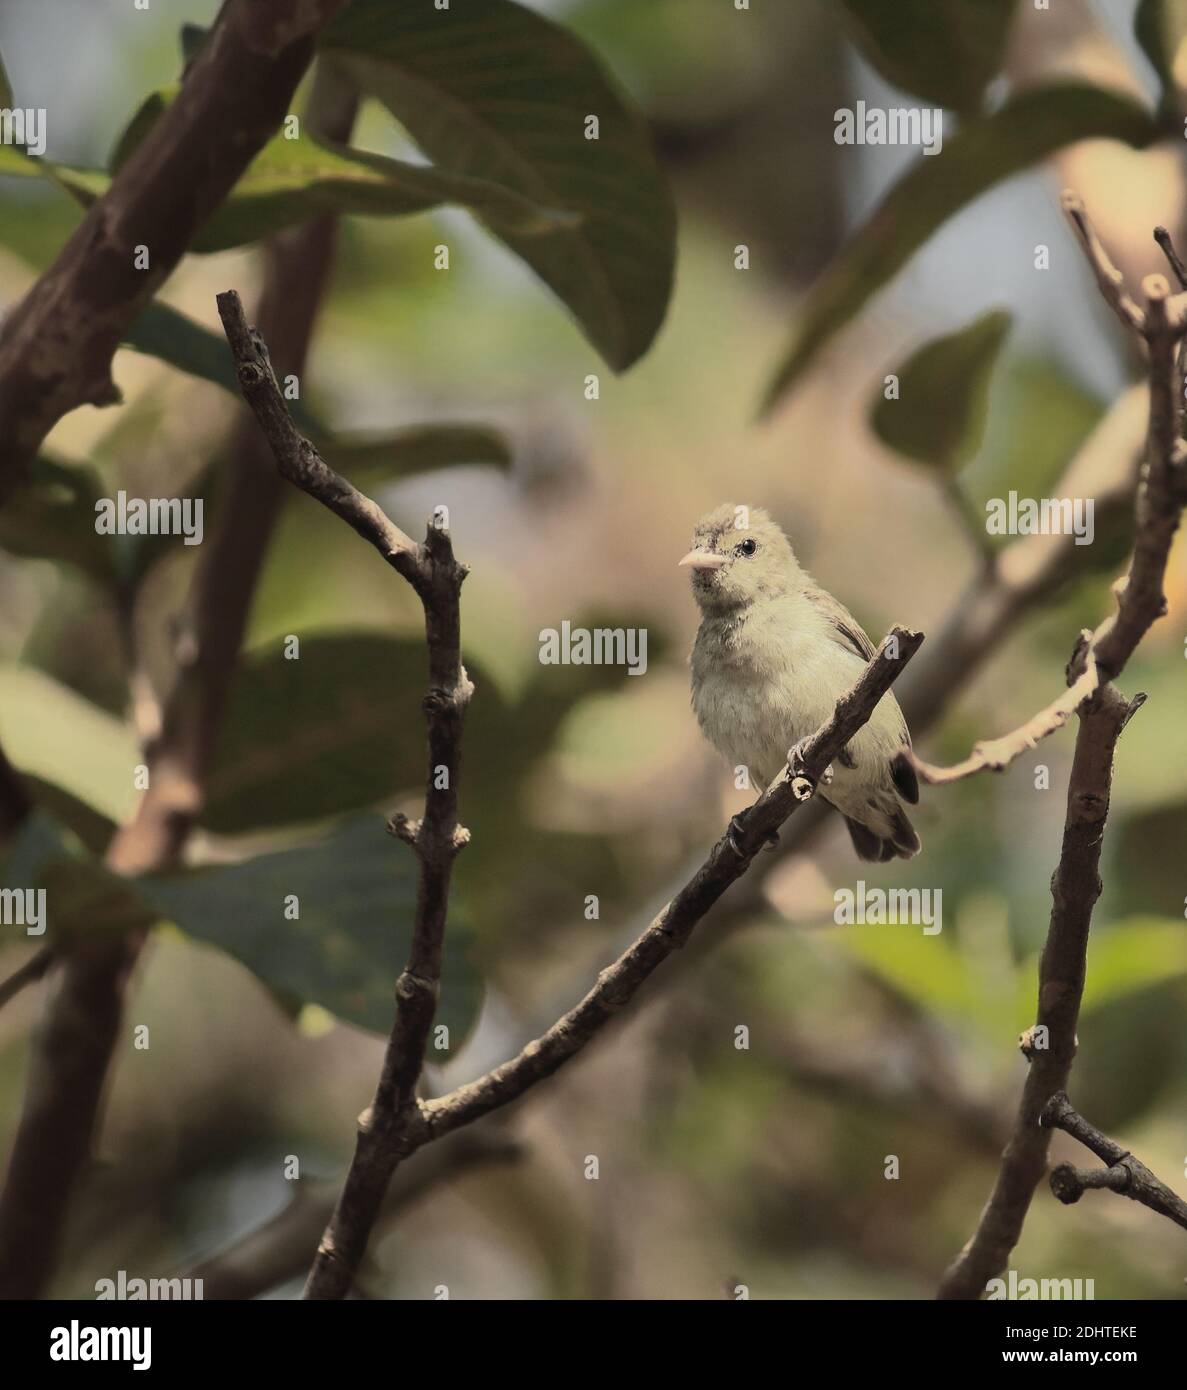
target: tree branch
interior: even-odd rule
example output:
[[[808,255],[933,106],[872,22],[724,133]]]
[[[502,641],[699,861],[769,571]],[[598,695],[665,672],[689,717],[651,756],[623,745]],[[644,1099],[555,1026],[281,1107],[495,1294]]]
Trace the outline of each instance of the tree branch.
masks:
[[[1110,684],[1154,621],[1166,610],[1162,589],[1167,557],[1184,499],[1177,433],[1175,345],[1184,330],[1167,310],[1168,287],[1162,277],[1150,276],[1142,283],[1147,306],[1143,314],[1124,291],[1077,200],[1064,198],[1110,304],[1140,333],[1148,346],[1150,380],[1147,453],[1135,502],[1135,542],[1128,578],[1119,591],[1117,613],[1090,636],[1082,635],[1067,672],[1072,689],[1095,659],[1097,686],[1077,707],[1080,721],[1070,776],[1063,843],[1052,885],[1053,906],[1040,968],[1036,1026],[1023,1035],[1023,1050],[1030,1063],[1013,1131],[989,1199],[971,1239],[946,1271],[938,1291],[941,1298],[976,1299],[1005,1263],[1019,1236],[1035,1189],[1046,1168],[1050,1135],[1040,1122],[1050,1097],[1066,1088],[1076,1049],[1075,1033],[1085,980],[1087,942],[1094,905],[1101,891],[1098,868],[1111,787],[1114,750],[1124,726],[1144,697],[1129,702]]]
[[[516,1056],[479,1079],[421,1107],[429,1139],[447,1133],[515,1099],[577,1054],[632,997],[657,967],[688,940],[698,923],[727,888],[745,872],[768,839],[813,792],[787,768],[742,816],[743,834],[733,836],[744,854],[738,855],[724,834],[703,865],[614,964],[604,970],[585,998]],[[922,634],[895,626],[883,641],[856,685],[838,702],[833,715],[799,750],[804,777],[813,785],[868,719],[881,698],[923,642]]]
[[[317,1252],[306,1292],[308,1298],[341,1297],[348,1291],[393,1172],[402,1155],[409,1114],[416,1114],[415,1092],[437,1003],[452,862],[470,836],[457,820],[457,786],[463,718],[473,689],[461,661],[459,596],[468,569],[455,561],[448,530],[434,517],[422,545],[416,545],[379,507],[334,471],[294,427],[276,382],[263,336],[249,328],[237,292],[228,291],[217,296],[218,309],[235,362],[241,388],[268,441],[281,475],[353,526],[411,585],[423,604],[429,659],[430,687],[424,701],[429,747],[424,819],[392,818],[391,832],[414,848],[421,865],[410,959],[396,984],[396,1014],[374,1100],[359,1122],[356,1150],[339,1202]]]
[[[1040,1117],[1044,1127],[1061,1129],[1083,1144],[1109,1166],[1103,1169],[1081,1170],[1068,1163],[1058,1165],[1050,1174],[1051,1191],[1064,1204],[1074,1204],[1088,1189],[1107,1189],[1124,1195],[1148,1207],[1187,1229],[1187,1203],[1163,1183],[1140,1161],[1097,1129],[1073,1108],[1065,1092],[1059,1091],[1049,1099]]]
[[[130,325],[178,263],[199,227],[217,208],[290,109],[291,99],[313,56],[314,37],[346,0],[228,0],[199,54],[186,72],[178,96],[116,175],[109,189],[90,209],[53,264],[6,319],[0,359],[0,498],[15,484],[48,431],[67,412],[83,404],[107,405],[120,399],[111,377],[111,358]],[[135,249],[148,247],[149,269],[137,269]]]

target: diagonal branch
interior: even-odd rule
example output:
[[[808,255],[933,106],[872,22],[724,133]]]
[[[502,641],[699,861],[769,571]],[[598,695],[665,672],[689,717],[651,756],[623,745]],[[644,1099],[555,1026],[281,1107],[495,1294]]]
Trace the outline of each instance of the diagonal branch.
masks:
[[[1086,1146],[1109,1166],[1103,1169],[1081,1170],[1068,1163],[1058,1165],[1051,1173],[1050,1182],[1052,1193],[1064,1204],[1074,1204],[1088,1189],[1107,1189],[1124,1195],[1148,1207],[1187,1229],[1187,1203],[1163,1183],[1139,1160],[1096,1128],[1075,1110],[1065,1092],[1059,1091],[1050,1098],[1042,1112],[1041,1122],[1046,1128],[1060,1128]]]
[[[698,923],[732,883],[744,874],[756,853],[805,799],[800,781],[787,767],[743,817],[743,834],[735,837],[744,853],[739,855],[723,835],[703,865],[614,964],[602,972],[586,996],[539,1037],[528,1043],[519,1054],[483,1077],[421,1107],[429,1139],[450,1132],[514,1100],[577,1054],[631,999],[655,969],[688,940]],[[886,636],[856,685],[838,703],[832,717],[798,749],[803,773],[812,786],[869,718],[880,699],[922,643],[922,634],[896,627]]]
[[[0,497],[13,485],[49,430],[66,413],[83,404],[110,405],[120,398],[111,377],[112,355],[131,324],[181,259],[199,226],[212,214],[289,111],[291,99],[312,58],[315,36],[346,0],[228,0],[200,52],[186,72],[177,99],[159,119],[84,218],[55,261],[6,320],[0,362]],[[136,247],[148,247],[149,269],[138,268]]]
[[[1147,452],[1135,502],[1134,552],[1126,582],[1118,589],[1118,611],[1089,636],[1082,635],[1067,671],[1071,690],[1095,668],[1095,688],[1076,707],[1080,723],[1069,781],[1066,818],[1060,859],[1052,880],[1052,913],[1040,967],[1036,1025],[1023,1036],[1023,1050],[1030,1064],[1013,1129],[993,1189],[972,1237],[945,1272],[938,1294],[943,1299],[976,1299],[1005,1264],[1019,1237],[1033,1193],[1046,1168],[1050,1134],[1040,1120],[1051,1097],[1065,1089],[1076,1051],[1076,1028],[1085,981],[1087,944],[1093,909],[1102,889],[1098,873],[1117,739],[1144,696],[1127,701],[1111,684],[1153,622],[1166,611],[1163,584],[1166,562],[1185,498],[1177,428],[1175,344],[1185,331],[1178,310],[1168,311],[1169,287],[1161,276],[1148,276],[1143,283],[1146,311],[1137,310],[1118,278],[1101,272],[1111,265],[1076,199],[1064,197],[1109,301],[1129,324],[1128,304],[1139,314],[1138,329],[1148,349],[1150,383]]]

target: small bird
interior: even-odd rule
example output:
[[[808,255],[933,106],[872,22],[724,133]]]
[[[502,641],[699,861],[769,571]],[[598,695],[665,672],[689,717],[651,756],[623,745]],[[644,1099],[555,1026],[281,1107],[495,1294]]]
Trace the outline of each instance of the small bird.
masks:
[[[691,655],[692,707],[705,736],[734,766],[744,765],[761,791],[782,771],[791,749],[822,725],[875,653],[874,645],[850,613],[801,568],[784,533],[766,511],[724,503],[696,523],[692,548],[678,563],[692,570],[692,591],[703,615]],[[818,793],[842,814],[859,858],[870,862],[913,857],[921,844],[902,804],[918,802],[918,786],[907,725],[893,694],[887,693],[822,781]]]

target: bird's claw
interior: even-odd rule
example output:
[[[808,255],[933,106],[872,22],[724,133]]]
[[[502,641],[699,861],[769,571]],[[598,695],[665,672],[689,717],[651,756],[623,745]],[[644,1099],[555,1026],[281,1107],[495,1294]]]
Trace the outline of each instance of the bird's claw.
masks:
[[[792,790],[797,800],[803,802],[808,800],[816,793],[818,782],[805,772],[803,754],[804,744],[800,741],[788,751],[787,760]],[[823,772],[819,779],[819,785],[831,786],[834,780],[834,771],[831,763]]]

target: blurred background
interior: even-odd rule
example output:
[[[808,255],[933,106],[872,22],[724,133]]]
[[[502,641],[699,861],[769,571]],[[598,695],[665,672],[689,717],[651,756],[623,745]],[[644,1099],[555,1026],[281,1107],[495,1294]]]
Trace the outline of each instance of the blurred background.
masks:
[[[461,810],[474,842],[459,861],[444,1014],[452,1033],[432,1085],[446,1089],[509,1055],[575,1000],[688,874],[748,797],[700,737],[688,704],[687,656],[698,618],[679,560],[698,516],[724,500],[768,507],[808,568],[878,637],[896,620],[930,635],[918,660],[932,706],[916,744],[934,762],[1017,725],[1058,692],[1075,633],[1108,613],[1128,534],[1103,524],[1047,588],[955,669],[923,665],[1012,538],[986,538],[962,519],[1009,490],[1044,497],[1140,371],[1059,213],[1059,188],[1075,187],[1131,285],[1164,266],[1150,228],[1183,228],[1182,122],[1144,139],[1063,139],[958,199],[930,236],[892,216],[883,246],[852,271],[863,291],[764,413],[763,403],[844,247],[864,234],[879,203],[920,163],[955,187],[955,134],[1051,81],[1089,82],[1152,116],[1165,100],[1127,0],[1016,8],[995,69],[963,113],[945,101],[945,156],[833,142],[835,108],[916,104],[875,60],[840,3],[582,0],[538,5],[593,49],[646,119],[678,212],[676,279],[665,322],[641,361],[615,376],[533,272],[462,211],[342,219],[332,279],[302,381],[301,401],[340,433],[450,420],[498,431],[507,456],[375,480],[379,500],[413,534],[445,503],[458,555],[472,567],[463,595],[464,651],[477,688],[465,736]],[[928,1298],[986,1199],[1025,1071],[1015,1038],[1034,1018],[1036,960],[1046,931],[1072,742],[1067,732],[996,777],[925,791],[915,820],[925,849],[910,865],[858,865],[838,819],[758,864],[618,1026],[553,1081],[448,1157],[417,1156],[415,1180],[373,1242],[361,1286],[366,1297],[561,1298],[718,1298]],[[234,1246],[248,1294],[293,1297],[306,1266],[239,1243],[275,1216],[275,1246],[339,1181],[376,1078],[408,914],[406,851],[383,837],[381,812],[417,806],[423,757],[423,641],[416,599],[342,523],[298,495],[287,499],[256,593],[207,816],[187,861],[245,871],[158,927],[136,970],[126,1022],[150,1026],[151,1049],[116,1052],[97,1155],[78,1193],[53,1293],[89,1298],[98,1278],[206,1269],[212,1297]],[[1169,607],[1121,681],[1151,698],[1121,739],[1071,1095],[1076,1107],[1181,1191],[1187,1166],[1186,735],[1182,727],[1187,570],[1179,544],[1168,580]],[[135,802],[126,768],[137,761],[119,612],[83,567],[30,556],[9,536],[0,555],[0,744],[70,830],[96,849]],[[100,167],[143,96],[178,79],[178,26],[211,22],[214,3],[9,0],[0,16],[0,50],[20,104],[50,108],[48,159]],[[49,436],[54,459],[95,469],[106,490],[158,496],[221,462],[243,407],[234,395],[141,352],[119,351],[120,407],[74,411]],[[1097,1297],[1180,1298],[1187,1287],[1183,1233],[1139,1206],[1100,1193],[1063,1209],[1042,1185],[1011,1263],[1023,1276],[1093,1278]],[[1010,330],[940,395],[959,448],[904,450],[871,418],[889,372],[907,381],[918,348],[966,330],[993,309],[1010,314]],[[62,190],[5,178],[0,301],[16,302],[81,214]],[[155,562],[138,590],[133,621],[148,683],[161,687],[196,556],[179,546]],[[648,672],[540,665],[538,631],[563,622],[647,628]],[[214,293],[234,285],[253,304],[263,260],[259,245],[185,259],[161,298],[215,331]],[[833,925],[833,893],[857,883],[943,890],[943,928]],[[0,1010],[0,1143],[12,1138],[44,984]],[[302,866],[304,956],[290,972],[284,933],[252,930],[271,855],[295,851]],[[391,114],[367,101],[351,143],[391,155],[411,148]],[[396,896],[399,917],[344,940],[338,928]],[[10,931],[0,955],[5,976],[32,952]],[[278,653],[290,633],[302,643],[292,682]],[[452,248],[448,274],[433,269],[437,244]],[[1057,1135],[1053,1157],[1087,1158]]]

